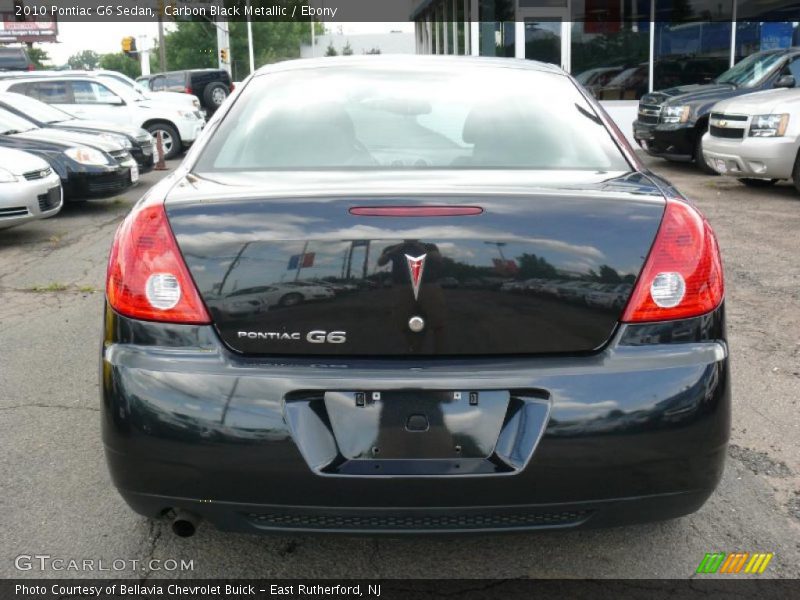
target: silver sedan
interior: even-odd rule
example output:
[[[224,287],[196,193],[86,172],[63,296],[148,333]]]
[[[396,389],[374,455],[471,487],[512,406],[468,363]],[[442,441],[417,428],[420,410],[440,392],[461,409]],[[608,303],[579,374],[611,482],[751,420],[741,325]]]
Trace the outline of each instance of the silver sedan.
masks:
[[[22,151],[0,148],[0,229],[11,227],[36,219],[51,217],[59,212],[63,203],[63,196],[60,179],[47,162],[42,159]]]

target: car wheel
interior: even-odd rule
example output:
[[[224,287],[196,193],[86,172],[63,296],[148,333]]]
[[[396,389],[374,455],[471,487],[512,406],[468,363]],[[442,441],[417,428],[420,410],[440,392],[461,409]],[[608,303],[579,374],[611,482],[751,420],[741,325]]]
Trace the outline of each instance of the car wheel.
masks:
[[[217,83],[208,85],[204,92],[204,99],[207,105],[213,110],[215,110],[221,106],[227,98],[229,94],[228,89],[223,84]]]
[[[282,307],[288,307],[295,306],[299,304],[303,301],[303,296],[298,293],[290,293],[283,296],[279,301],[279,305]]]
[[[169,160],[174,158],[179,154],[182,149],[182,143],[179,135],[176,129],[171,125],[164,123],[155,123],[148,126],[147,129],[156,140],[160,132],[162,139],[162,145],[165,160]]]
[[[800,152],[799,152],[794,165],[792,176],[792,180],[795,187],[798,192],[800,192]]]
[[[696,166],[704,173],[710,175],[718,176],[720,174],[710,167],[705,161],[702,151],[702,138],[706,131],[697,131],[697,139],[695,145],[694,158]]]
[[[746,178],[740,178],[737,180],[745,185],[750,187],[759,188],[764,188],[772,186],[778,182],[778,179],[768,179]]]

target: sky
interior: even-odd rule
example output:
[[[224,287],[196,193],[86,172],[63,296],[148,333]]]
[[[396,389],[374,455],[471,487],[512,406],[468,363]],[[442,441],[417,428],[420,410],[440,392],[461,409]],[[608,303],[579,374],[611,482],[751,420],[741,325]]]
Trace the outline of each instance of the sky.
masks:
[[[50,55],[52,65],[60,65],[65,63],[69,57],[83,50],[92,50],[100,54],[120,51],[122,38],[128,36],[146,36],[156,39],[158,32],[157,23],[135,22],[106,22],[102,23],[70,22],[59,22],[59,43],[39,44]],[[387,33],[393,30],[413,31],[413,23],[406,22],[396,23],[363,22],[365,23],[336,23],[329,27],[334,33],[341,25],[344,35],[350,35],[365,33]]]

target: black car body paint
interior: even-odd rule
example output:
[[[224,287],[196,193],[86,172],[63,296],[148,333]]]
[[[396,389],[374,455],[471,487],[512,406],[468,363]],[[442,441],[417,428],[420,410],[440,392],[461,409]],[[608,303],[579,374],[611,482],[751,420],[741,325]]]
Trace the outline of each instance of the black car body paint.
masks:
[[[191,511],[223,529],[247,532],[454,533],[604,526],[678,517],[700,508],[722,476],[730,427],[730,383],[723,303],[705,314],[666,322],[620,323],[631,282],[639,277],[668,202],[684,202],[670,185],[629,159],[628,173],[475,170],[426,170],[196,175],[191,168],[238,97],[210,120],[205,139],[190,151],[184,166],[152,189],[143,202],[161,201],[179,249],[214,323],[205,325],[181,325],[126,317],[107,305],[101,367],[103,441],[113,482],[132,509],[154,519],[175,508]],[[331,292],[284,304],[273,289],[298,285],[307,254],[328,262],[330,243],[343,245],[334,275],[312,284],[329,286]],[[388,256],[379,278],[374,263],[388,248],[416,240],[426,255],[441,255],[423,280],[415,304],[410,272],[395,272]],[[480,215],[442,218],[371,218],[352,216],[350,207],[481,206]],[[430,328],[419,344],[407,335],[408,318],[416,314],[441,325],[439,342]],[[465,60],[462,64],[484,68],[550,69],[527,61]],[[582,284],[597,284],[608,305],[591,304]],[[586,253],[606,265],[601,274],[578,259]],[[324,68],[340,61],[297,63],[297,68]],[[420,59],[420,65],[448,68],[455,62]],[[239,333],[285,333],[252,339]],[[348,269],[362,284],[349,285]],[[291,63],[265,70],[295,69]]]

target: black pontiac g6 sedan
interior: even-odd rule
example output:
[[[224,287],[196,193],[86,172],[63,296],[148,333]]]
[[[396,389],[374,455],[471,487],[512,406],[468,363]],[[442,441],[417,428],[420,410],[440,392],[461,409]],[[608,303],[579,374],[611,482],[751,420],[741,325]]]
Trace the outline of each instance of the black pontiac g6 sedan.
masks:
[[[176,534],[191,535],[202,518],[225,530],[370,533],[477,532],[609,525],[678,517],[699,509],[720,480],[729,435],[730,395],[721,262],[714,234],[705,218],[668,183],[645,170],[603,110],[570,77],[554,67],[529,61],[440,57],[353,57],[288,62],[264,68],[248,79],[217,114],[179,169],[148,192],[119,227],[109,260],[102,368],[103,437],[113,482],[132,509],[151,518],[170,516]]]

